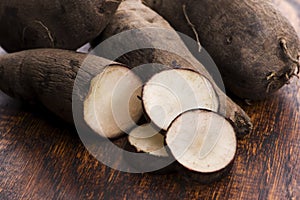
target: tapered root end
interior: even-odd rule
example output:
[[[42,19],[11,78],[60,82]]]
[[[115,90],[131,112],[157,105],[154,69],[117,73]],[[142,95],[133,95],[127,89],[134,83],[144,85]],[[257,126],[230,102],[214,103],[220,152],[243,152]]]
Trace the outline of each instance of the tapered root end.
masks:
[[[298,73],[299,75],[300,67],[300,56],[299,52],[295,57],[292,52],[292,51],[289,47],[285,38],[280,38],[279,40],[279,44],[281,48],[285,58],[287,59],[286,65],[288,66],[284,67],[282,71],[276,72],[274,71],[269,73],[266,77],[267,82],[266,89],[266,94],[269,94],[275,92],[281,88],[283,86],[290,83],[290,79],[295,76],[299,78]]]
[[[279,41],[281,47],[283,51],[286,56],[294,65],[291,66],[290,72],[287,72],[286,75],[289,78],[296,74],[296,75],[299,74],[300,70],[300,52],[298,52],[297,56],[293,56],[289,48],[288,47],[287,42],[285,38],[281,38]]]
[[[253,124],[252,124],[250,119],[246,114],[242,115],[241,114],[236,112],[235,115],[234,119],[232,123],[233,125],[234,123],[234,128],[238,138],[242,138],[247,135],[251,132],[253,128]]]

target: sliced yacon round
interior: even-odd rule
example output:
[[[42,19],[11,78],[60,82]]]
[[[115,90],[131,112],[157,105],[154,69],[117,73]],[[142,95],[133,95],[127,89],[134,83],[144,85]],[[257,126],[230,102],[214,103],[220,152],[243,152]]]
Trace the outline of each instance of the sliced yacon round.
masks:
[[[172,154],[180,164],[192,171],[208,174],[213,174],[222,171],[232,163],[236,154],[237,143],[234,129],[230,123],[223,117],[216,113],[205,110],[198,109],[188,111],[182,114],[173,121],[166,134],[166,142]]]
[[[126,67],[120,66],[109,66],[101,73],[94,78],[91,82],[89,93],[84,102],[84,120],[95,132],[104,137],[111,138],[115,138],[121,136],[124,132],[133,127],[142,115],[143,111],[141,102],[138,98],[141,94],[141,90],[142,82],[138,77]]]
[[[138,152],[144,152],[149,154],[152,155],[160,157],[168,157],[169,155],[166,150],[165,148],[164,141],[164,136],[160,133],[153,127],[149,124],[144,124],[144,125],[137,127],[131,131],[129,135],[128,140],[131,145],[135,147]]]
[[[211,83],[202,75],[194,71],[186,69],[172,69],[158,73],[151,78],[144,86],[142,99],[144,108],[146,113],[153,123],[163,130],[167,130],[172,121],[180,114],[188,110],[199,108],[215,111],[218,111],[219,105],[219,100]]]
[[[125,148],[125,150],[135,153],[139,153],[140,157],[130,155],[130,157],[127,155],[125,158],[130,165],[137,169],[141,172],[153,172],[157,174],[163,174],[170,173],[178,171],[179,164],[178,164],[173,156],[169,154],[164,143],[166,137],[158,131],[150,124],[144,124],[133,129],[130,133],[128,137],[128,142]]]

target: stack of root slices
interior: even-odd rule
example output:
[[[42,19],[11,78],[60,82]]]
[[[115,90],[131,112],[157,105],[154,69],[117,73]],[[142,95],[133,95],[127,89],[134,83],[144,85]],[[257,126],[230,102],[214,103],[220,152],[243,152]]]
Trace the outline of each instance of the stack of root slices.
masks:
[[[235,131],[230,122],[218,113],[219,105],[219,99],[210,81],[200,74],[194,71],[186,69],[169,69],[158,73],[151,77],[143,86],[142,91],[135,89],[139,83],[138,79],[134,79],[132,74],[126,77],[131,79],[131,85],[123,84],[122,91],[126,93],[126,90],[130,91],[133,96],[140,100],[134,100],[132,96],[128,95],[124,101],[129,103],[129,111],[134,112],[129,114],[124,114],[125,117],[132,116],[140,116],[141,107],[146,117],[150,122],[132,129],[129,134],[127,146],[130,146],[131,151],[142,153],[161,159],[173,157],[175,162],[166,168],[162,169],[165,172],[174,170],[173,166],[182,166],[178,169],[186,168],[182,170],[192,174],[199,174],[199,179],[205,176],[205,180],[209,177],[214,177],[224,171],[226,171],[233,162],[236,152],[237,144]],[[118,121],[123,122],[123,127],[121,127],[119,133],[130,127],[128,122],[122,119],[122,113]],[[138,168],[141,163],[144,164],[148,161],[134,162],[130,161],[130,164]],[[92,129],[97,130],[95,122]],[[102,116],[97,119],[107,119]],[[104,135],[108,137],[109,130]],[[114,135],[120,135],[115,130]],[[137,117],[132,121],[137,121]],[[112,116],[112,112],[108,115]]]

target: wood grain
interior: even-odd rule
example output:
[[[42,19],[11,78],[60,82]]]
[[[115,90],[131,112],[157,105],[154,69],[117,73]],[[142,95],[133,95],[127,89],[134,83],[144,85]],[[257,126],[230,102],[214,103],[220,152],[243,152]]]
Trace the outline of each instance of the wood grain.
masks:
[[[296,199],[300,197],[300,167],[299,163],[300,155],[300,93],[299,82],[294,81],[274,96],[265,101],[257,103],[251,106],[244,106],[252,118],[255,125],[253,133],[238,142],[238,154],[230,174],[220,181],[210,185],[202,185],[186,180],[179,174],[163,175],[131,174],[115,171],[104,166],[91,156],[85,149],[75,131],[73,127],[67,127],[50,114],[45,111],[30,109],[14,101],[3,94],[0,95],[0,199],[210,199],[214,198],[227,199]]]
[[[74,128],[68,126],[41,108],[33,108],[18,102],[0,92],[0,200],[28,199],[44,200],[59,199],[174,199],[279,199],[300,199],[300,85],[299,80],[294,79],[290,85],[286,86],[273,96],[264,101],[258,102],[250,106],[240,102],[241,106],[249,113],[254,124],[254,129],[252,133],[238,142],[238,153],[230,174],[218,182],[208,185],[203,185],[187,180],[179,174],[163,175],[135,174],[122,173],[106,167],[91,156],[82,144]]]

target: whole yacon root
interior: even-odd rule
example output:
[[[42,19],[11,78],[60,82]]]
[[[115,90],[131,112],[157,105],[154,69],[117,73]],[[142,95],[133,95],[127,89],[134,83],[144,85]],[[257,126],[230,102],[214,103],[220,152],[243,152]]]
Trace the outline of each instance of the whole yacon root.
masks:
[[[199,40],[201,44],[210,54],[216,63],[224,81],[226,88],[239,97],[244,99],[253,100],[259,100],[271,95],[283,86],[288,83],[291,78],[298,75],[300,66],[299,62],[300,42],[297,33],[290,23],[269,1],[261,0],[224,0],[220,1],[208,0],[188,1],[190,0],[142,0],[145,4],[153,9],[163,16],[176,30]]]

